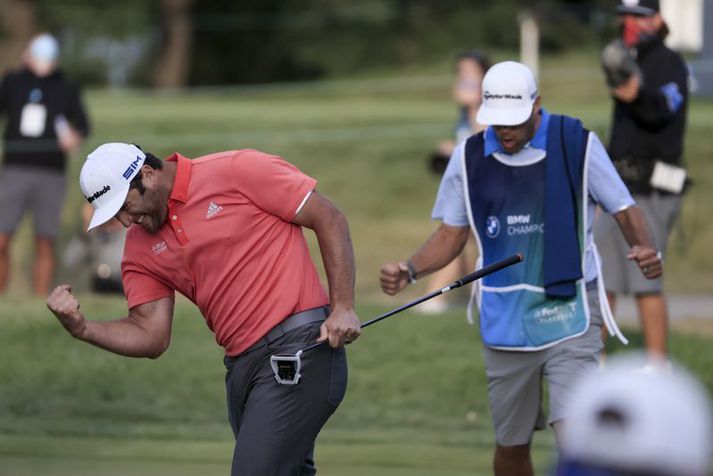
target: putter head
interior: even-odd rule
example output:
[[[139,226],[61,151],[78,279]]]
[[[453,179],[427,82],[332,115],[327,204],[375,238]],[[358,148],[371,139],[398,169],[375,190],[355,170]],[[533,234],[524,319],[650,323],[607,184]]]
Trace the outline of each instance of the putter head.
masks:
[[[284,385],[296,385],[299,381],[301,377],[301,355],[303,351],[301,350],[294,354],[280,354],[272,355],[270,359],[271,366],[277,382]]]

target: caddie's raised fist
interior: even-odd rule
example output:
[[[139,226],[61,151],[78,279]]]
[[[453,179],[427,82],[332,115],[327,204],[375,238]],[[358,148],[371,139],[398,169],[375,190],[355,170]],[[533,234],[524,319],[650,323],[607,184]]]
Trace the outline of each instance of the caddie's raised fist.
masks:
[[[404,289],[408,283],[409,272],[408,271],[408,266],[406,262],[398,262],[384,264],[380,271],[380,284],[383,292],[389,295],[394,295]]]
[[[76,297],[72,294],[70,285],[63,284],[55,288],[50,294],[47,299],[47,306],[69,333],[75,337],[80,337],[84,330],[86,323],[85,318],[79,310],[80,305]]]
[[[627,259],[635,261],[646,279],[655,279],[661,276],[663,271],[663,263],[662,254],[652,247],[646,246],[634,245],[632,247],[627,255]]]

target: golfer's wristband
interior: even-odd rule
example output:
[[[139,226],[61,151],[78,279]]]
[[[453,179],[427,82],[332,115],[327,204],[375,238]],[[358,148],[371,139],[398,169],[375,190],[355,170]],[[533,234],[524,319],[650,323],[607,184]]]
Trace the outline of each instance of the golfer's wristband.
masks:
[[[407,260],[406,265],[407,263],[408,275],[408,282],[412,284],[416,282],[417,278],[416,271],[414,266],[411,260]]]

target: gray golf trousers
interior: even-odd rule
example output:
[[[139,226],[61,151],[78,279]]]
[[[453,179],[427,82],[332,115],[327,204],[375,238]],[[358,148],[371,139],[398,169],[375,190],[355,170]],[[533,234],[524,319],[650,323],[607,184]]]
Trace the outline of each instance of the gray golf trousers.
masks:
[[[317,322],[293,329],[270,343],[251,350],[236,357],[225,357],[224,361],[227,369],[226,380],[229,419],[236,439],[232,465],[231,476],[293,476],[314,475],[316,471],[313,457],[314,443],[318,433],[344,397],[347,383],[347,368],[346,353],[344,347],[333,349],[327,343],[302,355],[302,378],[297,385],[284,385],[277,383],[270,365],[270,356],[274,354],[293,354],[314,342],[319,335],[321,322]]]

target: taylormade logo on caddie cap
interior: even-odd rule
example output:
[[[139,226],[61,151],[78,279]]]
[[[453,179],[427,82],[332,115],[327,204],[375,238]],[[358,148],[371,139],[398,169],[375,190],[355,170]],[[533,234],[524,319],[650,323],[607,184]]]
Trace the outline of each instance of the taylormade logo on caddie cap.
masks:
[[[538,96],[537,86],[533,73],[523,64],[511,60],[493,65],[487,72],[483,80],[483,100],[478,112],[476,119],[478,123],[485,125],[515,126],[523,123],[531,116],[535,100]]]
[[[493,99],[516,99],[521,100],[522,96],[518,94],[517,95],[507,94],[502,95],[500,94],[492,94],[488,92],[484,92],[484,98],[488,100]]]
[[[129,190],[130,182],[137,174],[144,162],[146,156],[139,148],[131,144],[119,143],[108,143],[100,146],[88,155],[80,173],[80,187],[85,197],[95,210],[89,225],[88,230],[100,225],[113,218],[123,205]]]

